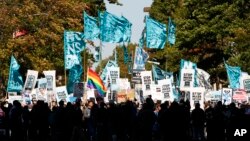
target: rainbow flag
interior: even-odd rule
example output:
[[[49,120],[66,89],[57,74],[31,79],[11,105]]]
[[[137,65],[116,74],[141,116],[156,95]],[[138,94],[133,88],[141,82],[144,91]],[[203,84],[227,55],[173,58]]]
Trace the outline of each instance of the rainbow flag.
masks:
[[[100,77],[96,72],[89,68],[87,74],[87,79],[88,77],[87,82],[87,87],[92,89],[96,89],[97,91],[100,96],[104,96],[106,92],[106,89]]]

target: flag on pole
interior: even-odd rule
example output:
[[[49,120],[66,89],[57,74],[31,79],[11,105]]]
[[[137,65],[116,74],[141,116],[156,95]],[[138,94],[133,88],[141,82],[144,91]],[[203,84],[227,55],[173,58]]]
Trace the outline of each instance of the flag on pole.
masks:
[[[104,86],[103,82],[100,77],[96,72],[89,68],[87,74],[87,87],[91,89],[96,89],[99,95],[100,96],[104,97],[106,93],[106,91],[107,91],[105,86]]]
[[[196,69],[197,68],[197,64],[190,61],[189,61],[182,59],[181,58],[180,69]]]
[[[154,20],[148,16],[146,18],[146,44],[148,48],[150,48],[163,49],[165,45],[167,36],[166,33],[167,32],[166,29],[166,25],[161,23]]]
[[[231,66],[227,64],[224,62],[226,69],[230,85],[230,88],[235,89],[241,88],[240,87],[240,82],[241,72],[241,68],[237,66],[238,67]]]
[[[175,34],[176,30],[176,26],[174,22],[172,21],[170,17],[169,16],[168,27],[168,35],[167,39],[168,41],[171,45],[175,44],[176,38]]]
[[[97,39],[99,38],[100,30],[98,26],[98,22],[97,18],[90,16],[84,11],[84,35],[85,39],[90,40],[92,41]]]
[[[153,75],[153,79],[157,85],[158,80],[169,79],[171,79],[172,84],[173,82],[173,73],[167,72],[161,69],[155,65],[153,65],[152,68]]]
[[[101,40],[104,42],[113,43],[129,42],[131,37],[131,26],[132,24],[124,17],[118,17],[105,11],[104,13],[99,13],[100,23]]]
[[[83,69],[81,65],[76,65],[70,69],[69,72],[67,87],[67,90],[69,94],[72,93],[73,93],[74,83],[81,82],[81,78],[83,71]]]
[[[81,58],[80,54],[85,48],[86,43],[84,42],[83,38],[84,34],[80,32],[66,31],[64,31],[64,57],[65,69],[70,69],[75,65],[77,65],[81,63]]]
[[[149,57],[148,53],[144,50],[142,49],[144,48],[136,47],[134,59],[134,64],[133,68],[136,69],[144,70],[145,68],[145,64],[147,61],[147,60]]]
[[[9,76],[8,83],[7,92],[18,92],[22,91],[23,87],[23,80],[21,74],[20,75],[19,70],[20,66],[17,61],[12,54],[11,59],[10,68],[9,72]]]
[[[166,79],[164,73],[164,71],[155,65],[152,65],[153,79],[157,84],[157,80],[159,80]]]
[[[125,27],[124,25],[125,29],[124,27],[124,33],[123,31],[124,35],[123,38],[123,42],[130,42],[131,38],[132,30],[131,32],[132,28],[131,30],[132,24],[133,23],[130,23],[123,15],[122,18],[123,19],[127,22],[125,22]]]
[[[209,80],[210,76],[207,72],[202,69],[197,68],[197,77],[198,87],[205,87],[205,89],[212,89],[212,87],[210,83],[210,78]]]

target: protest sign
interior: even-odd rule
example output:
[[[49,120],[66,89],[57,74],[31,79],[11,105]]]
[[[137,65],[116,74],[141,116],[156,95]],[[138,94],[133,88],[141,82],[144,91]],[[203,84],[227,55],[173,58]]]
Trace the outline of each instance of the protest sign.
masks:
[[[228,88],[222,88],[222,96],[221,100],[222,98],[222,102],[224,105],[228,105],[231,104],[232,100],[232,96],[233,92],[232,89]]]
[[[181,75],[180,86],[180,90],[183,90],[187,88],[193,88],[194,84],[193,86],[194,82],[194,76],[195,70],[193,69],[181,69]]]
[[[80,98],[81,97],[83,97],[84,91],[84,83],[82,82],[76,82],[78,83],[74,83],[74,87],[73,91],[74,95],[73,93],[74,97]]]
[[[60,102],[61,100],[65,102],[66,103],[67,102],[67,98],[68,94],[66,88],[66,86],[62,86],[60,87],[56,87],[56,94],[57,102]]]
[[[190,92],[191,96],[190,94],[191,98],[190,96],[191,100],[190,101],[191,109],[192,111],[195,107],[195,104],[198,103],[200,104],[200,108],[204,109],[204,98],[205,88],[203,87],[195,87],[191,89],[190,88]]]

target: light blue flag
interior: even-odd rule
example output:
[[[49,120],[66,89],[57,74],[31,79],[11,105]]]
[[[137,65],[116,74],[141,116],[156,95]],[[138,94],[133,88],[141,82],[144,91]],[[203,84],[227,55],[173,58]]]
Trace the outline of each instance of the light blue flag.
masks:
[[[173,21],[172,21],[170,17],[169,16],[168,27],[168,35],[167,39],[170,44],[173,45],[175,44],[176,38],[175,34],[176,30],[176,26]]]
[[[131,32],[132,28],[131,30],[132,24],[133,23],[130,23],[123,15],[122,18],[123,19],[127,22],[125,22],[125,26],[123,27],[125,27],[123,33],[123,42],[130,42],[131,38],[132,30]]]
[[[158,67],[154,65],[152,65],[153,78],[156,84],[157,84],[158,79],[159,80],[161,80],[165,79],[165,77],[163,71],[163,70]]]
[[[139,45],[137,45],[141,48],[145,47],[144,46],[144,42],[145,32],[145,26],[141,34],[141,38],[139,40]]]
[[[98,39],[100,34],[100,30],[98,26],[98,22],[97,18],[90,16],[85,12],[84,13],[84,35],[85,39],[93,41],[94,40]]]
[[[11,59],[10,68],[9,72],[9,76],[8,83],[7,92],[18,92],[22,91],[23,87],[23,81],[22,77],[19,72],[19,70],[20,66],[12,54]]]
[[[226,69],[230,85],[230,88],[235,89],[241,88],[240,87],[240,82],[241,72],[241,68],[239,67],[235,67],[228,65],[224,62]]]
[[[104,13],[99,13],[100,22],[101,38],[101,39],[103,42],[114,43],[129,42],[131,37],[131,26],[132,24],[124,17],[118,17],[105,11]]]
[[[147,61],[147,60],[149,57],[148,53],[140,47],[136,47],[134,59],[134,64],[133,69],[144,70],[145,70],[145,64]]]
[[[81,65],[74,65],[69,71],[69,73],[67,85],[67,89],[68,93],[73,93],[74,83],[79,82],[81,82],[81,78],[83,71],[83,69]]]
[[[166,29],[166,25],[158,22],[147,16],[146,19],[146,44],[148,48],[150,48],[163,49],[165,45],[167,37],[166,32],[167,32]]]
[[[80,32],[66,31],[64,31],[64,57],[65,69],[70,69],[75,65],[81,64],[81,58],[80,54],[85,48],[86,44],[83,39],[84,39],[84,34]]]
[[[197,69],[197,64],[190,61],[189,61],[182,59],[181,60],[180,69]]]
[[[156,84],[158,83],[158,80],[168,79],[172,79],[171,82],[172,80],[172,84],[173,82],[173,73],[171,72],[167,72],[161,69],[155,65],[152,66],[153,78]]]

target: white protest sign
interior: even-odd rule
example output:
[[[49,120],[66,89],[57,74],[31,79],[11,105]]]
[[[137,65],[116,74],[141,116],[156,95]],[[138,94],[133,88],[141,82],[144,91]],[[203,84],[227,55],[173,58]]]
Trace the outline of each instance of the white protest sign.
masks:
[[[68,95],[66,88],[66,86],[62,86],[60,87],[56,87],[56,94],[57,102],[60,102],[61,100],[65,102],[66,104]]]
[[[184,90],[188,88],[193,88],[194,81],[194,77],[195,71],[194,69],[181,69],[181,76],[180,85],[180,89],[181,91]]]
[[[56,89],[55,91],[56,87],[56,71],[54,70],[50,70],[48,71],[43,71],[44,74],[46,79],[47,79],[47,87],[46,85],[47,90],[48,102],[53,101],[57,100],[56,99]]]
[[[109,77],[110,77],[111,90],[113,91],[114,90],[118,90],[118,80],[120,77],[120,68],[118,67],[109,67],[108,69],[107,67]]]
[[[210,91],[205,94],[205,101],[210,101],[216,103],[219,101],[221,101],[222,95],[222,90],[217,90],[219,91]]]
[[[37,94],[37,100],[41,100],[47,102],[47,97],[48,99],[47,94],[47,79],[45,78],[40,78],[42,79],[38,79],[38,83]]]
[[[34,88],[36,84],[38,75],[38,71],[30,70],[28,70],[26,80],[25,82],[23,94],[24,104],[28,104],[27,105],[31,104],[31,93]]]
[[[143,71],[141,72],[142,84],[143,96],[146,96],[151,95],[151,87],[150,89],[152,82],[152,75],[151,71]]]
[[[163,100],[163,95],[161,90],[161,88],[162,90],[161,85],[157,84],[151,84],[151,88],[152,98],[154,100]]]
[[[204,109],[204,98],[205,88],[203,87],[195,87],[191,89],[190,90],[191,98],[190,102],[191,108],[192,111],[195,107],[195,104],[198,103],[200,104],[200,108]]]
[[[221,100],[222,98],[222,103],[225,105],[230,105],[228,104],[232,103],[232,96],[233,92],[232,89],[228,88],[222,88],[222,96]]]
[[[233,91],[233,101],[239,103],[247,103],[248,101],[248,96],[245,90],[243,89],[237,89]]]
[[[162,87],[161,89],[163,97],[163,101],[172,101],[170,102],[174,101],[173,88],[172,84],[171,79],[164,79],[162,80],[158,80],[158,84]]]

